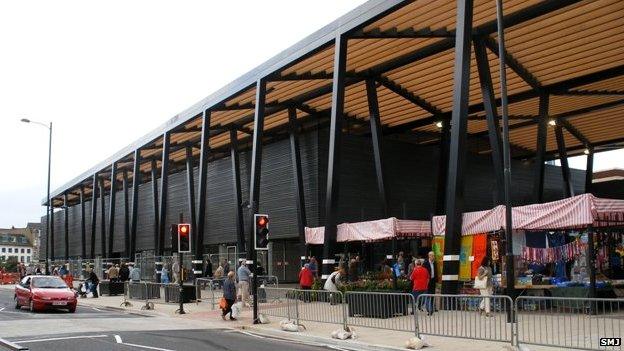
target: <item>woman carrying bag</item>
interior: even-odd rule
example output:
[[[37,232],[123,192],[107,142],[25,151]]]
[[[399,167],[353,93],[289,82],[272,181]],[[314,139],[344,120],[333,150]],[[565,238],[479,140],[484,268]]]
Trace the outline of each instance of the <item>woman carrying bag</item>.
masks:
[[[491,317],[490,308],[490,299],[486,296],[491,296],[493,291],[492,286],[492,271],[490,267],[490,261],[487,256],[483,258],[481,265],[478,269],[477,277],[476,275],[475,279],[474,288],[479,290],[481,296],[485,296],[481,301],[479,307],[480,313],[485,312],[486,317]]]

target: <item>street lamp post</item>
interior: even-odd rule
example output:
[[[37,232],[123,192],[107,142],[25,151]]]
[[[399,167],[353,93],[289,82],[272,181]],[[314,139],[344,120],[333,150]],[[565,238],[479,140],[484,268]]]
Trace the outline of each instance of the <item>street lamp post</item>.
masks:
[[[49,274],[49,256],[48,258],[50,244],[49,239],[49,234],[51,229],[50,216],[50,207],[51,203],[50,194],[51,163],[52,122],[49,122],[49,125],[40,122],[32,121],[23,117],[20,122],[28,123],[32,123],[37,124],[43,126],[49,130],[48,157],[47,187],[46,215],[46,251],[45,268],[46,274]]]

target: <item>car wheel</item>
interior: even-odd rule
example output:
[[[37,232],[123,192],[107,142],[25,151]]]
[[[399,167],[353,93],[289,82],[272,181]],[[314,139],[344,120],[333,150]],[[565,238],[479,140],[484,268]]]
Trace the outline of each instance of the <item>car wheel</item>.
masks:
[[[15,303],[15,308],[17,309],[21,309],[21,304],[20,306],[19,301],[17,297],[17,296],[14,297]]]
[[[69,313],[75,313],[76,309],[76,307],[72,307],[74,308],[70,308],[69,311],[68,309]]]

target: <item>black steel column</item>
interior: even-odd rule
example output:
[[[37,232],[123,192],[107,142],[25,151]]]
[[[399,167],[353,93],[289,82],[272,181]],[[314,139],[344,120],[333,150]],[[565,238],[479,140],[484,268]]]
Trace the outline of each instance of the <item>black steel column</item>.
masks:
[[[170,133],[166,131],[163,135],[163,143],[161,167],[160,201],[159,206],[158,238],[158,246],[157,255],[162,256],[164,252],[165,237],[166,229],[167,200],[168,198],[168,184],[169,162],[170,140]]]
[[[589,277],[590,281],[589,298],[596,298],[596,252],[594,243],[595,241],[595,236],[594,229],[591,225],[588,229],[588,237],[587,258],[587,262],[589,269]],[[595,312],[592,308],[591,311],[593,315]],[[592,306],[591,301],[589,306]]]
[[[256,259],[257,257],[254,246],[254,233],[255,223],[254,214],[258,213],[259,205],[259,195],[261,175],[262,147],[262,143],[264,124],[266,93],[266,81],[263,79],[259,79],[256,85],[255,114],[253,136],[252,155],[250,175],[249,201],[250,205],[249,218],[249,239],[247,245],[247,259],[253,268],[252,272],[255,272],[256,266]],[[254,297],[254,301],[257,301],[257,274],[253,274],[252,291]],[[258,303],[253,303],[253,324],[258,323]]]
[[[111,258],[113,257],[114,246],[115,219],[116,201],[116,194],[117,186],[116,188],[117,180],[117,163],[113,162],[111,166],[110,190],[109,199],[109,213],[108,232],[109,230],[108,239],[108,257]]]
[[[297,213],[297,220],[299,236],[299,243],[301,247],[300,256],[302,267],[304,263],[307,255],[307,246],[305,243],[305,228],[307,224],[307,219],[305,205],[305,198],[303,185],[301,159],[299,141],[297,114],[296,108],[292,107],[288,109],[289,119],[289,133],[290,145],[291,163],[293,175],[293,184],[295,192]]]
[[[488,128],[488,133],[490,145],[496,186],[496,206],[504,203],[504,184],[503,159],[501,149],[501,142],[500,127],[497,112],[496,102],[493,88],[489,62],[484,42],[480,39],[474,41],[475,56],[477,64],[481,90]]]
[[[444,215],[445,207],[446,187],[448,180],[449,151],[450,147],[450,120],[440,120],[442,127],[440,133],[439,155],[436,192],[437,193],[436,198],[435,215]]]
[[[334,65],[333,71],[332,100],[330,126],[329,138],[328,159],[327,177],[325,205],[325,220],[323,254],[322,267],[322,279],[326,279],[333,270],[335,263],[335,252],[337,236],[337,219],[339,188],[341,150],[341,143],[345,93],[345,84],[347,53],[347,38],[339,34],[335,40]]]
[[[197,221],[196,230],[196,259],[198,260],[203,259],[204,249],[204,238],[205,226],[206,204],[207,182],[207,173],[208,157],[210,149],[209,144],[210,135],[211,111],[204,111],[202,118],[202,128],[200,158],[198,176],[199,176],[198,187]]]
[[[446,201],[446,223],[442,283],[442,293],[455,294],[459,291],[458,279],[459,271],[459,258],[461,246],[462,218],[464,207],[465,162],[467,131],[470,72],[471,36],[472,32],[473,0],[458,0],[457,4],[455,54],[453,100],[450,149]]]
[[[570,172],[567,155],[564,136],[563,135],[563,128],[559,122],[555,127],[555,133],[557,144],[559,156],[561,164],[562,178],[563,176],[564,197],[566,198],[574,196],[574,192],[570,177]]]
[[[95,258],[95,244],[96,240],[97,220],[98,183],[98,174],[94,173],[93,177],[92,186],[92,192],[91,197],[92,201],[91,205],[91,238],[90,257],[91,259]]]
[[[80,185],[80,190],[81,222],[80,226],[81,230],[81,256],[79,256],[83,259],[87,257],[86,250],[86,224],[85,213],[86,215],[85,206],[85,199],[84,186]]]
[[[122,185],[123,195],[124,217],[124,254],[125,258],[129,258],[130,256],[131,243],[130,242],[130,224],[129,205],[128,172],[125,168],[122,173]]]
[[[159,235],[159,211],[158,190],[157,163],[155,159],[152,159],[151,164],[152,193],[153,200],[154,218],[153,216],[154,222],[154,253],[156,256],[158,251]]]
[[[379,108],[375,81],[371,79],[367,79],[366,84],[368,104],[371,135],[376,175],[380,205],[382,209],[383,218],[388,218],[388,207],[386,193],[385,179],[383,174],[382,153],[382,137]]]
[[[549,95],[546,93],[542,93],[539,98],[539,117],[537,135],[536,155],[535,162],[535,170],[533,190],[533,194],[534,202],[539,203],[543,203],[544,173],[545,175],[545,155],[547,139],[548,118],[549,102]]]
[[[586,165],[585,184],[585,193],[591,193],[592,191],[593,175],[593,168],[594,152],[593,148],[589,147],[588,148],[587,161]]]
[[[242,207],[241,208],[242,200],[240,172],[240,165],[238,149],[238,144],[237,131],[231,128],[230,133],[230,149],[233,193],[235,206],[235,223],[237,243],[237,252],[240,253],[245,252],[245,240]]]
[[[187,190],[188,204],[190,216],[191,233],[195,236],[196,230],[196,219],[195,196],[193,166],[193,160],[192,147],[187,145],[186,150],[186,154]]]
[[[66,191],[64,194],[64,252],[65,261],[69,259],[69,210],[68,195]]]
[[[99,190],[101,210],[100,215],[101,213],[101,220],[100,224],[101,228],[100,234],[101,250],[101,257],[105,258],[107,253],[106,248],[106,217],[105,194],[105,187],[104,176],[99,179],[99,185],[100,189]]]
[[[134,152],[133,177],[132,192],[132,209],[130,236],[130,246],[129,255],[130,261],[134,262],[135,259],[136,249],[137,229],[138,217],[139,186],[141,182],[141,178],[140,161],[141,163],[140,149],[136,149]]]

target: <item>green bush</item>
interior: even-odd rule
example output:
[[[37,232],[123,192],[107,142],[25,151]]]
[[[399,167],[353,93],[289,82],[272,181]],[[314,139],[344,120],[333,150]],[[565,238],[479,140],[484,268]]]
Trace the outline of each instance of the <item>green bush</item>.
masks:
[[[10,257],[5,261],[0,262],[0,266],[4,272],[10,272],[14,273],[17,272],[18,262],[16,257]]]

